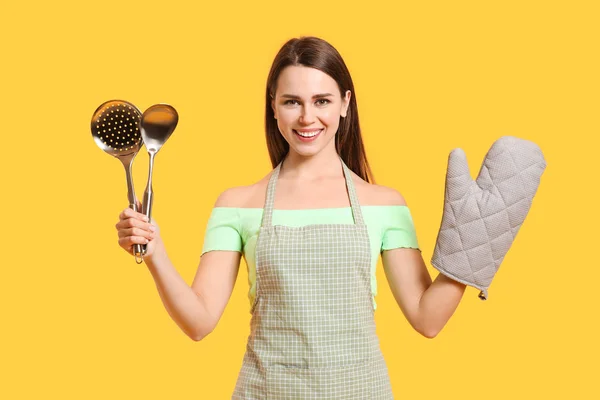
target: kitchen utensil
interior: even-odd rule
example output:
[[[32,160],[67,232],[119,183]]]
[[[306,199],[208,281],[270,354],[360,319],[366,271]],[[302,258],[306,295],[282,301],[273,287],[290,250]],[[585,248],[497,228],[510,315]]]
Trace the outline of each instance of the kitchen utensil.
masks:
[[[152,180],[154,157],[171,135],[178,123],[178,113],[172,106],[165,104],[157,104],[150,107],[143,113],[140,124],[142,138],[149,155],[149,167],[148,180],[144,196],[142,211],[148,218],[151,222],[151,215],[153,200]],[[142,245],[142,253],[146,254],[146,245]]]
[[[140,123],[142,115],[138,108],[126,101],[120,100],[110,100],[100,105],[94,113],[91,122],[91,127],[92,135],[97,145],[107,153],[117,158],[122,162],[125,169],[127,183],[129,207],[138,212],[137,204],[132,177],[132,166],[134,158],[143,144],[140,132]],[[137,264],[142,263],[142,247],[137,243],[134,247],[134,256]]]

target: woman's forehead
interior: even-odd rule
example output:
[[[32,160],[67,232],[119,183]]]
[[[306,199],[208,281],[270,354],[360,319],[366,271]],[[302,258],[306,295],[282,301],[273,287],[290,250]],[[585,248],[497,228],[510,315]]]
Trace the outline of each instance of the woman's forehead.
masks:
[[[321,93],[326,93],[339,94],[339,90],[337,84],[334,79],[325,73],[317,69],[303,66],[289,66],[282,71],[278,79],[277,92],[282,93],[286,93],[309,97]]]

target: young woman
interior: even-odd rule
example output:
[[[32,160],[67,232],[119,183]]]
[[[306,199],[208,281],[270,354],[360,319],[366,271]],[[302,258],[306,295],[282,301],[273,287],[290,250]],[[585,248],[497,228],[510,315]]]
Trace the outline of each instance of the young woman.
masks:
[[[251,329],[242,366],[233,395],[234,399],[393,399],[387,368],[381,353],[374,323],[375,266],[380,253],[391,290],[404,315],[416,331],[429,338],[435,337],[454,313],[466,286],[441,274],[432,282],[419,249],[409,209],[399,191],[374,184],[362,142],[355,91],[349,72],[340,54],[329,43],[314,37],[304,37],[286,42],[275,58],[268,78],[266,94],[266,137],[273,170],[262,179],[252,185],[228,189],[219,196],[208,223],[201,259],[193,284],[190,288],[170,262],[157,226],[129,208],[124,210],[117,225],[120,246],[131,253],[133,244],[147,243],[146,263],[156,282],[160,296],[169,314],[185,333],[195,340],[201,340],[215,328],[232,293],[242,254],[248,264]]]

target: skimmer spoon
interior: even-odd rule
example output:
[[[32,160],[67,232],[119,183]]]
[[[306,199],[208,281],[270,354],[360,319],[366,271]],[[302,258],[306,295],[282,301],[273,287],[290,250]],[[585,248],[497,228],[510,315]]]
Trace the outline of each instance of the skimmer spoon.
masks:
[[[143,144],[140,129],[142,115],[138,108],[129,102],[120,100],[110,100],[100,105],[94,113],[91,122],[92,135],[97,145],[107,153],[119,159],[123,164],[126,173],[129,207],[137,212],[137,202],[132,177],[132,166],[134,158]],[[135,259],[138,264],[142,263],[142,245],[136,244],[133,249]]]

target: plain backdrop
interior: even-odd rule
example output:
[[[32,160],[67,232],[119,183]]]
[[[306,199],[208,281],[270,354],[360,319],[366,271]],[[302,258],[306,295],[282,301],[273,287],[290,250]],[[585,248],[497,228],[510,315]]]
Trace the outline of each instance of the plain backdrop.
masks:
[[[245,2],[129,1],[73,2],[7,2],[0,15],[1,53],[1,260],[0,398],[9,399],[225,399],[231,396],[244,353],[250,320],[246,266],[243,260],[235,290],[217,329],[202,342],[194,342],[182,333],[164,309],[149,271],[118,247],[115,226],[120,211],[127,206],[125,175],[119,161],[103,153],[92,140],[89,121],[97,106],[110,99],[129,100],[143,110],[160,101],[175,106],[181,118],[177,129],[155,159],[153,211],[174,265],[190,285],[199,261],[207,219],[219,193],[230,187],[254,183],[271,170],[263,129],[265,80],[276,52],[289,38],[313,34],[327,40],[339,50],[353,75],[366,149],[377,183],[395,188],[404,195],[412,212],[423,256],[433,277],[438,274],[429,264],[441,219],[447,156],[454,147],[464,148],[474,178],[488,149],[499,136],[512,135],[537,142],[549,163],[530,212],[491,287],[488,302],[477,299],[478,290],[469,287],[456,313],[438,337],[430,341],[413,331],[395,303],[378,262],[377,328],[397,399],[459,399],[600,398],[597,385],[598,335],[598,165],[600,86],[598,4],[592,1],[412,2],[291,1]],[[148,155],[141,151],[134,165],[135,186],[140,199],[146,183]]]

